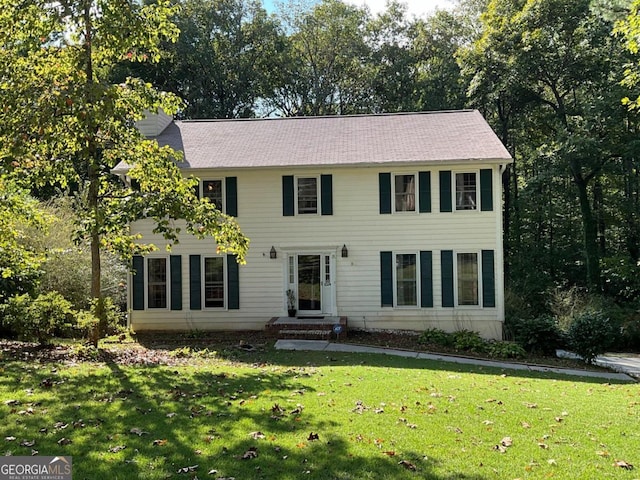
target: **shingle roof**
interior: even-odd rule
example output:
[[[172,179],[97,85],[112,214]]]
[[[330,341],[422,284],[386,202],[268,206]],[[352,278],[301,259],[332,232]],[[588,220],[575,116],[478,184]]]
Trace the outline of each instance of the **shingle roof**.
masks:
[[[477,110],[394,114],[234,120],[177,121],[169,126],[156,138],[161,145],[167,145],[184,152],[184,164],[179,166],[197,169],[210,168],[236,168],[294,166],[331,166],[369,164],[402,163],[488,161],[505,163],[512,161],[509,153]]]

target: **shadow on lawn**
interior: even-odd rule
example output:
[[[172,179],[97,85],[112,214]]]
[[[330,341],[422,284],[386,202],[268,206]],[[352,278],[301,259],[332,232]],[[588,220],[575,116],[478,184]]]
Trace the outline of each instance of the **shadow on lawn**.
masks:
[[[15,435],[19,439],[8,447],[13,455],[30,455],[35,448],[40,455],[71,455],[74,459],[74,478],[83,479],[193,478],[282,479],[383,479],[484,480],[484,476],[459,473],[453,469],[445,476],[434,475],[433,469],[443,461],[414,452],[403,452],[402,456],[388,456],[372,444],[330,433],[334,424],[332,418],[319,418],[306,411],[295,412],[295,404],[286,403],[291,393],[303,388],[310,393],[314,390],[299,380],[306,372],[298,367],[277,369],[261,368],[248,375],[236,375],[231,365],[226,372],[151,366],[123,367],[114,362],[107,362],[107,368],[91,364],[78,368],[5,361],[1,363],[0,389],[15,395],[14,403],[0,405],[4,425],[0,426],[3,437]],[[18,445],[22,438],[33,439],[36,445]],[[287,408],[273,410],[277,402]]]

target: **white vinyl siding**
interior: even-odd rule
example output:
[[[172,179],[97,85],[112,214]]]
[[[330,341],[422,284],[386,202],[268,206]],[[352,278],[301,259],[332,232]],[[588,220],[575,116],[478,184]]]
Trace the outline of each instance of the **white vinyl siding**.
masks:
[[[379,172],[389,172],[388,167],[372,168],[345,167],[330,169],[324,168],[286,168],[204,171],[199,174],[203,178],[238,177],[239,226],[251,242],[246,265],[240,265],[240,288],[241,308],[237,310],[214,309],[167,311],[160,315],[152,311],[132,311],[133,329],[203,329],[262,329],[269,318],[286,314],[286,290],[291,271],[287,252],[335,252],[336,307],[338,315],[348,317],[349,328],[423,330],[430,327],[452,330],[465,328],[481,332],[485,337],[499,337],[503,314],[501,228],[501,209],[470,215],[454,215],[435,210],[428,215],[406,214],[381,216],[379,212]],[[439,259],[441,249],[463,253],[494,249],[496,270],[496,308],[483,308],[480,304],[444,309],[441,304],[441,268]],[[433,308],[380,308],[380,251],[402,253],[433,252]],[[312,215],[282,216],[282,177],[288,175],[304,178],[317,177],[324,173],[333,175],[333,195],[334,213],[330,216]],[[199,240],[185,233],[172,249],[172,254],[181,255],[199,254],[205,257],[215,256],[215,243],[210,239]],[[143,233],[145,242],[152,242],[163,250],[165,243],[161,236],[153,234],[150,220],[133,223],[132,233]],[[422,165],[406,171],[396,170],[395,174],[414,175],[416,171],[430,170],[433,178],[438,178],[440,170],[432,165]],[[494,205],[501,205],[501,188],[493,188]],[[183,265],[183,290],[189,286],[188,268]],[[432,198],[439,198],[439,181],[432,183]],[[494,187],[499,186],[498,168],[494,166]],[[348,258],[342,258],[339,252],[344,244],[348,249]],[[272,245],[277,252],[277,259],[271,259],[269,253]],[[451,164],[440,169],[453,170]],[[483,164],[478,168],[493,168]]]

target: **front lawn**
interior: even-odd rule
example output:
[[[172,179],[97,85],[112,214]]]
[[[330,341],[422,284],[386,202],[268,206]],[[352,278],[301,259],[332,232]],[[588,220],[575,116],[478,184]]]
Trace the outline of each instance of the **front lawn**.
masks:
[[[567,479],[638,478],[631,465],[640,463],[640,390],[637,384],[613,384],[585,378],[495,370],[386,356],[273,351],[269,346],[255,351],[235,350],[232,355],[215,355],[210,351],[189,359],[189,349],[178,352],[182,365],[134,365],[130,362],[38,362],[26,356],[5,352],[0,361],[0,438],[6,455],[73,455],[74,479],[164,479],[169,478],[308,479]]]

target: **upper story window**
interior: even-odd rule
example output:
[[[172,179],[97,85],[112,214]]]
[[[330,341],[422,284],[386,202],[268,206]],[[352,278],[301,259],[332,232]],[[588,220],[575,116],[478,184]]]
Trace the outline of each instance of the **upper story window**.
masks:
[[[394,175],[394,197],[395,201],[394,203],[396,212],[414,212],[416,208],[416,179],[414,174],[404,174],[400,175]]]
[[[456,173],[455,178],[455,190],[456,210],[477,210],[477,178],[476,173],[466,173]]]
[[[218,210],[224,211],[223,198],[223,184],[222,180],[203,180],[202,183],[202,197],[207,199],[215,205]]]
[[[308,215],[333,215],[333,178],[331,174],[323,174],[314,176],[302,176],[284,175],[282,178],[282,205],[283,216]]]
[[[428,171],[422,171],[415,173],[393,173],[382,172],[378,174],[379,178],[379,210],[380,214],[390,214],[398,212],[415,212],[426,213],[431,212],[431,173]]]
[[[318,179],[315,177],[299,177],[296,179],[297,183],[297,214],[318,214],[318,203],[319,198],[318,191]]]

